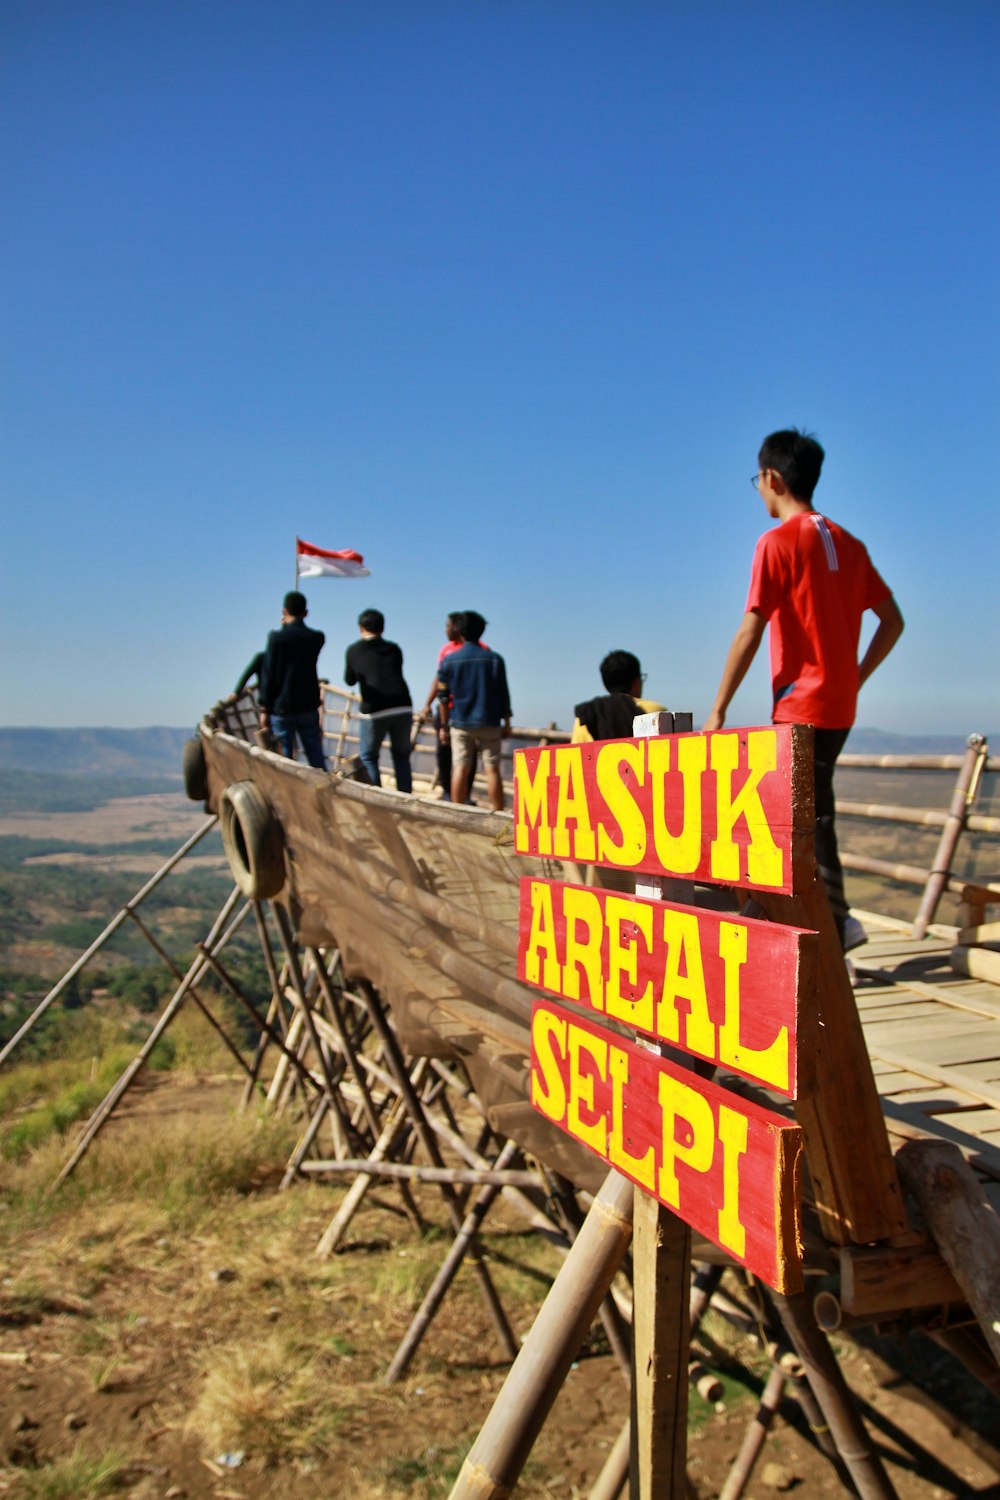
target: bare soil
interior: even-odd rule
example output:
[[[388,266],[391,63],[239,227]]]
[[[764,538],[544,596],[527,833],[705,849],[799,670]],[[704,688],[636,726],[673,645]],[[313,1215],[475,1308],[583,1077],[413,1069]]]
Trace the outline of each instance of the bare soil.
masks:
[[[231,1080],[153,1077],[131,1095],[88,1161],[88,1190],[69,1188],[54,1214],[13,1224],[0,1212],[0,1494],[69,1494],[37,1486],[69,1454],[119,1455],[118,1492],[142,1500],[210,1496],[225,1500],[311,1500],[315,1497],[382,1500],[445,1496],[507,1373],[472,1277],[462,1273],[400,1386],[384,1386],[382,1373],[447,1245],[443,1232],[418,1235],[390,1188],[371,1193],[340,1256],[321,1262],[313,1247],[343,1191],[311,1182],[278,1194],[279,1161],[247,1193],[221,1193],[216,1208],[195,1221],[167,1195],[155,1205],[115,1198],[99,1185],[117,1157],[133,1158],[174,1130],[224,1128],[238,1092]],[[925,1339],[837,1344],[841,1363],[901,1500],[1000,1495],[1000,1405]],[[595,1333],[575,1363],[543,1429],[517,1492],[527,1497],[585,1497],[628,1413],[626,1384],[601,1335]],[[220,1358],[236,1365],[246,1344],[280,1338],[314,1363],[324,1436],[312,1444],[293,1412],[276,1445],[263,1442],[269,1413],[261,1409],[245,1443],[224,1449],[197,1418]],[[699,1500],[717,1495],[755,1411],[765,1367],[713,1323],[702,1356],[725,1376],[725,1398],[713,1408],[692,1397],[688,1471]],[[812,1442],[795,1402],[786,1400],[745,1493],[759,1500],[780,1493],[822,1497],[850,1493]],[[500,1206],[487,1222],[485,1243],[508,1314],[523,1336],[560,1261]],[[417,1195],[428,1224],[444,1225],[439,1198],[430,1188]]]

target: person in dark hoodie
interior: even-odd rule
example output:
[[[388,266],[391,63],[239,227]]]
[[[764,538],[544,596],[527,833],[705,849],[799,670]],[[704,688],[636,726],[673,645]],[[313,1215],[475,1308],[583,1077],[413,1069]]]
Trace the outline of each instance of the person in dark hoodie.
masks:
[[[410,739],[412,720],[412,703],[410,693],[402,674],[403,657],[400,646],[383,638],[384,617],[379,610],[366,609],[358,617],[360,639],[347,649],[345,661],[345,681],[348,686],[359,685],[361,696],[359,726],[360,758],[373,785],[381,785],[378,760],[382,742],[388,733],[397,791],[411,792]]]
[[[296,739],[300,742],[309,764],[315,768],[326,769],[319,707],[320,689],[317,673],[317,660],[324,641],[324,634],[305,625],[307,602],[301,591],[290,591],[283,599],[281,629],[270,632],[259,670],[259,726],[266,740],[273,734],[287,757],[294,757]]]
[[[613,650],[600,663],[600,673],[607,693],[576,705],[571,739],[573,743],[632,737],[632,720],[636,715],[664,710],[664,705],[640,697],[644,678],[639,660],[633,653],[625,650]]]

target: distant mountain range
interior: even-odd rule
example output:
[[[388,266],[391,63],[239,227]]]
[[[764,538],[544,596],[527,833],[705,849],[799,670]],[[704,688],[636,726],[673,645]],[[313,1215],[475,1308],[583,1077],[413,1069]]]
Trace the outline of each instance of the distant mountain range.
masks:
[[[855,726],[851,731],[846,750],[851,753],[877,755],[889,754],[912,755],[929,755],[960,754],[965,750],[968,733],[950,735],[905,735]]]
[[[157,726],[137,729],[91,728],[0,728],[0,769],[84,775],[125,776],[180,776],[182,747],[192,732],[188,729]]]
[[[91,728],[0,728],[0,769],[110,776],[180,776],[182,747],[191,730],[157,726],[137,729]],[[965,745],[965,735],[904,735],[858,727],[852,730],[847,749],[858,754],[960,754]]]

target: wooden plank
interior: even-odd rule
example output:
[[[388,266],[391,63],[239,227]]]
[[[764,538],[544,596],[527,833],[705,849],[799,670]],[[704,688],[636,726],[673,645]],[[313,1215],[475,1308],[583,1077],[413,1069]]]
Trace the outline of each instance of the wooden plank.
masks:
[[[814,1200],[825,1237],[835,1244],[891,1239],[908,1230],[908,1222],[859,1014],[824,886],[816,878],[807,895],[796,897],[757,895],[754,903],[774,921],[817,931],[821,941],[812,1037],[805,1034],[805,1018],[800,1016],[800,1056],[811,1046],[816,1060],[816,1081],[812,1090],[797,1101],[796,1113],[803,1129]]]
[[[984,985],[974,984],[955,976],[953,981],[933,985],[916,979],[893,980],[892,984],[907,993],[940,1001],[944,1005],[960,1011],[966,1011],[1000,1019],[1000,991]],[[876,992],[869,990],[869,994]]]
[[[799,1091],[797,1037],[800,994],[811,996],[815,981],[816,934],[788,927],[689,906],[528,876],[520,881],[518,979],[672,1046],[733,1071],[791,1098]]]
[[[971,1097],[987,1104],[1000,1106],[1000,1086],[992,1087],[964,1069],[951,1068],[947,1070],[935,1067],[933,1063],[919,1059],[900,1050],[889,1050],[883,1047],[879,1049],[879,1056],[884,1060],[891,1060],[899,1067],[918,1074],[930,1080],[939,1082],[951,1088],[960,1089]]]
[[[1000,1150],[963,1129],[945,1124],[936,1117],[927,1114],[917,1106],[910,1106],[895,1100],[886,1100],[885,1105],[887,1118],[894,1123],[902,1123],[918,1127],[921,1135],[948,1142],[956,1146],[967,1159],[975,1159],[978,1165],[992,1176],[1000,1176]]]
[[[858,1006],[865,1031],[881,1022],[899,1021],[909,1025],[918,1019],[933,1018],[937,1022],[941,1015],[941,1007],[933,1002],[917,1002],[909,1004],[873,1004],[864,1002],[863,992],[858,992]]]
[[[778,1290],[802,1286],[799,1161],[802,1136],[798,1126],[669,1060],[550,1002],[537,1001],[532,1020],[531,1101],[535,1109]]]
[[[923,1058],[939,1067],[961,1066],[964,1062],[984,1061],[984,1052],[996,1052],[998,1040],[996,1034],[989,1038],[978,1035],[964,1035],[950,1036],[938,1034],[927,1037],[915,1037],[900,1026],[895,1033],[896,1036],[905,1036],[910,1055],[918,1059]],[[885,1040],[885,1034],[875,1039],[875,1047],[880,1050]]]
[[[900,1248],[867,1246],[843,1247],[839,1253],[840,1275],[840,1302],[845,1312],[852,1316],[871,1317],[877,1314],[890,1315],[918,1308],[965,1300],[949,1267],[930,1241],[920,1245]]]
[[[890,1071],[876,1075],[880,1097],[894,1097],[898,1092],[903,1093],[921,1087],[926,1081],[915,1074],[897,1069],[891,1064],[885,1064]]]
[[[684,1500],[687,1495],[687,1424],[690,1317],[691,1233],[688,1225],[643,1191],[635,1191],[633,1242],[633,1277],[636,1293],[633,1304],[632,1446],[630,1493],[638,1500]]]
[[[811,885],[813,879],[815,814],[812,790],[812,732],[800,726],[781,725],[704,734],[662,735],[646,739],[621,739],[514,752],[514,848],[518,854],[574,860],[579,863],[742,888],[789,893]]]

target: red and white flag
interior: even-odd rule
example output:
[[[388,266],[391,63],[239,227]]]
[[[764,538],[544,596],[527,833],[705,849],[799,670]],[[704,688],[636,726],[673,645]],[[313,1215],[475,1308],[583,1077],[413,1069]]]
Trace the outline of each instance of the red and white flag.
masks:
[[[353,549],[334,551],[321,548],[296,537],[296,578],[327,577],[370,577],[370,569],[363,567],[363,556]]]

